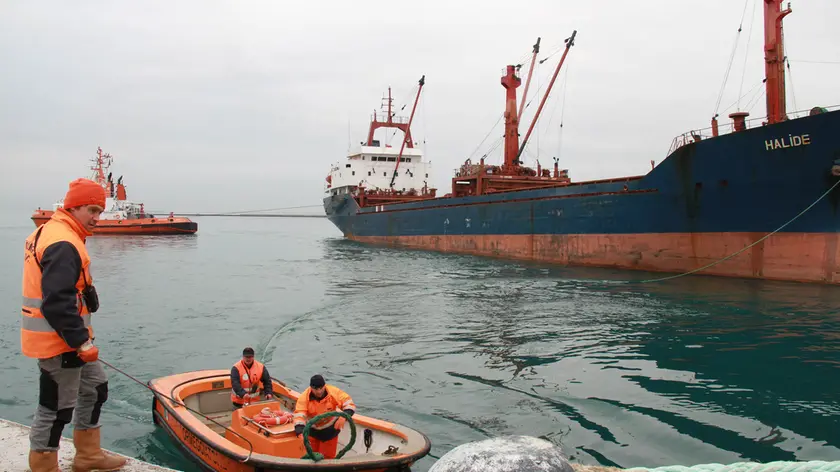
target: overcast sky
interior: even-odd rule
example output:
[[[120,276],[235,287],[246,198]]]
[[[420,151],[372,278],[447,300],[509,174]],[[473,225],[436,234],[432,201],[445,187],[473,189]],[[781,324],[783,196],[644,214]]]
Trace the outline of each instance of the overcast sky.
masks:
[[[529,97],[535,99],[524,118],[529,124],[540,98],[533,91],[547,84],[560,57],[563,41],[575,29],[579,32],[526,153],[526,163],[550,165],[556,155],[575,181],[640,174],[650,170],[650,160],[662,161],[675,135],[706,126],[716,110],[726,124],[741,90],[741,108],[763,117],[762,0],[746,0],[746,16],[728,83],[718,111],[716,105],[745,4],[744,0],[546,1],[503,2],[499,1],[348,2],[214,1],[7,1],[0,8],[0,210],[25,218],[37,206],[48,207],[65,193],[68,181],[89,174],[88,164],[98,145],[114,156],[113,173],[124,176],[129,198],[158,211],[230,211],[320,204],[330,163],[345,159],[348,143],[364,140],[370,116],[389,86],[407,117],[419,77],[427,76],[412,131],[434,166],[433,184],[446,194],[452,173],[480,144],[504,110],[504,90],[499,82],[506,64],[527,61],[535,38],[542,37],[540,59],[557,52],[536,70]],[[803,109],[840,104],[839,0],[793,1],[793,13],[785,19],[785,40],[793,72],[788,84],[788,109]],[[473,156],[477,160],[503,132],[501,123]],[[487,160],[501,162],[501,145]]]

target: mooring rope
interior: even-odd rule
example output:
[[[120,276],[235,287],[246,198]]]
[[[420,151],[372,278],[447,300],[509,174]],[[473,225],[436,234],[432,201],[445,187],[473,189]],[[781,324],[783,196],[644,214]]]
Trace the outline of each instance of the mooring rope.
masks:
[[[623,470],[627,472],[836,472],[840,471],[840,461],[821,461],[815,460],[798,462],[792,461],[775,461],[766,463],[740,462],[729,464],[712,463],[689,466],[674,465],[652,468],[634,467]]]

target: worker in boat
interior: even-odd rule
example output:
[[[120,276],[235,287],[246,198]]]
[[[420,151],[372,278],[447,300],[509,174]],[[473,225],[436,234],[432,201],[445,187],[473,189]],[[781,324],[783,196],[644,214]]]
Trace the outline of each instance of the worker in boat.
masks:
[[[254,359],[254,350],[250,347],[243,348],[242,358],[232,367],[230,375],[232,388],[231,397],[232,402],[235,409],[240,409],[245,403],[249,403],[260,400],[258,390],[261,385],[267,400],[273,398],[273,389],[270,375],[267,368],[261,363]]]
[[[355,412],[356,407],[351,397],[336,386],[326,384],[325,379],[320,375],[313,375],[310,380],[310,385],[299,397],[296,404],[294,415],[295,431],[296,435],[301,435],[308,420],[329,411],[342,411],[352,417]],[[338,436],[346,421],[344,417],[334,416],[323,419],[311,426],[309,436],[313,452],[319,452],[327,459],[335,458],[337,450]]]
[[[58,471],[58,450],[64,427],[74,419],[73,440],[76,452],[73,461],[73,470],[119,470],[127,459],[107,453],[100,448],[101,429],[100,416],[102,406],[108,398],[108,380],[102,365],[98,360],[98,348],[93,344],[94,334],[90,316],[100,308],[90,269],[91,259],[84,245],[104,210],[106,199],[105,189],[90,179],[77,179],[70,183],[62,205],[47,221],[26,238],[23,269],[21,324],[21,347],[23,355],[37,360],[40,373],[38,402],[30,432],[29,466],[32,472]]]

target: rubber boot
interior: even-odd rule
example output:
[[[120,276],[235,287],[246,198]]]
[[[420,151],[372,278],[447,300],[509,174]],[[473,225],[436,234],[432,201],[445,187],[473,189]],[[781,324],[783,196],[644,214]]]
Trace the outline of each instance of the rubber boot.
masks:
[[[121,457],[109,454],[101,449],[100,444],[100,432],[101,428],[93,428],[84,430],[74,429],[73,437],[76,453],[73,462],[73,472],[89,472],[94,471],[103,472],[114,471],[123,467],[128,462],[126,458]]]
[[[29,467],[32,472],[59,472],[58,459],[58,451],[42,451],[44,452],[30,450],[29,455]]]

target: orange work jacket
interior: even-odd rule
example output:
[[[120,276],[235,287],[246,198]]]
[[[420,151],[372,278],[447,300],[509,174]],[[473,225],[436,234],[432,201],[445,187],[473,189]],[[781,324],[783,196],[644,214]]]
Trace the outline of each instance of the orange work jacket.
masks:
[[[76,314],[81,317],[83,325],[87,328],[89,339],[93,339],[93,331],[90,314],[82,296],[83,291],[87,285],[92,285],[92,280],[89,275],[90,258],[85,245],[85,237],[91,234],[73,216],[63,209],[58,209],[48,221],[30,234],[25,243],[22,291],[23,297],[21,315],[21,343],[22,353],[28,357],[42,359],[77,350],[70,346],[48,322],[41,310],[43,300],[41,263],[45,250],[54,243],[65,241],[74,246],[81,260],[81,268],[78,279],[75,284],[76,298]]]
[[[307,418],[311,418],[329,411],[350,409],[355,411],[356,407],[351,397],[346,393],[337,387],[327,384],[326,387],[327,394],[323,399],[319,400],[310,397],[312,390],[309,386],[299,397],[297,401],[294,416],[294,421],[295,425],[306,425]],[[322,420],[312,425],[312,428],[320,430],[332,426],[339,417],[333,416]]]
[[[264,369],[264,365],[258,361],[255,360],[250,368],[246,367],[241,359],[234,365],[239,373],[241,387],[248,393],[252,393],[252,387],[256,385],[265,389],[265,387],[261,381]],[[237,404],[244,404],[244,399],[238,396],[232,388],[231,393],[231,400]]]

